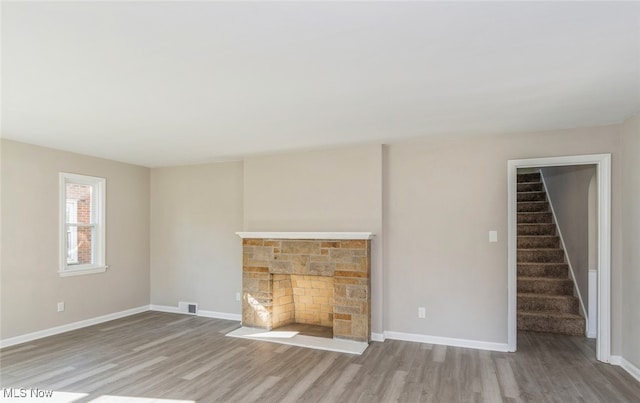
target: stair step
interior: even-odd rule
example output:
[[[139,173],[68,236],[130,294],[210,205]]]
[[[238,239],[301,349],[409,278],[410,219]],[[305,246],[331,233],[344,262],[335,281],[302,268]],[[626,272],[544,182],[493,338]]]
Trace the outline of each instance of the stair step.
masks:
[[[567,295],[543,295],[532,293],[517,293],[517,308],[518,312],[523,311],[542,311],[564,313],[578,314],[579,302],[576,297]]]
[[[517,174],[517,183],[534,182],[539,182],[541,181],[539,171],[534,173]]]
[[[517,263],[517,272],[518,278],[523,277],[541,277],[560,278],[564,279],[568,278],[568,264],[564,263]]]
[[[549,248],[559,248],[560,245],[558,236],[517,236],[517,249],[526,249]]]
[[[517,249],[517,262],[537,262],[560,263],[565,263],[565,257],[564,250],[556,248],[539,248],[537,249]]]
[[[517,212],[549,212],[549,206],[548,202],[544,201],[535,201],[533,202],[521,202],[517,203]]]
[[[578,315],[564,313],[546,312],[517,312],[517,329],[524,330],[542,332],[549,332],[577,336],[584,336],[585,332],[585,319]]]
[[[553,223],[553,218],[552,213],[548,212],[517,212],[517,223]]]
[[[524,192],[539,191],[543,191],[543,184],[540,182],[530,182],[528,183],[518,183],[517,186],[517,192]]]
[[[517,293],[532,293],[548,295],[573,295],[573,288],[574,286],[572,280],[568,279],[541,277],[517,277]]]
[[[555,224],[543,223],[537,223],[535,224],[517,224],[517,235],[556,235],[556,228]]]
[[[539,192],[518,192],[517,195],[517,202],[521,202],[542,201],[546,201],[546,192],[542,191],[537,191]]]

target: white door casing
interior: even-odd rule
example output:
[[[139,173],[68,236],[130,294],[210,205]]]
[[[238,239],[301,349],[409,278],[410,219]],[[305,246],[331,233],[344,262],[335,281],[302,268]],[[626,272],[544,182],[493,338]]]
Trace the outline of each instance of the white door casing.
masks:
[[[596,341],[596,358],[600,361],[609,363],[611,359],[611,252],[611,154],[593,154],[587,155],[552,157],[511,160],[508,161],[508,306],[508,341],[509,351],[516,351],[517,347],[517,211],[516,185],[517,181],[517,168],[537,168],[553,166],[588,165],[596,165],[597,188],[598,202],[598,235],[597,307],[598,315]]]

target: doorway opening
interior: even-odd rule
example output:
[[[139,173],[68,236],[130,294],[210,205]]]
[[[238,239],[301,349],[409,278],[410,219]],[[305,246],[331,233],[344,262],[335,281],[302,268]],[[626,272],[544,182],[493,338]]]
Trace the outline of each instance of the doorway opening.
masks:
[[[596,341],[596,358],[601,361],[610,362],[610,260],[611,250],[610,243],[611,235],[610,224],[611,176],[611,159],[610,154],[540,158],[513,160],[508,160],[508,339],[509,351],[516,351],[517,347],[517,227],[518,223],[517,208],[517,171],[529,168],[539,169],[545,167],[557,167],[583,165],[594,165],[596,170],[597,216],[597,227],[595,239],[597,239],[597,297],[595,303],[597,307],[597,323],[595,331]]]

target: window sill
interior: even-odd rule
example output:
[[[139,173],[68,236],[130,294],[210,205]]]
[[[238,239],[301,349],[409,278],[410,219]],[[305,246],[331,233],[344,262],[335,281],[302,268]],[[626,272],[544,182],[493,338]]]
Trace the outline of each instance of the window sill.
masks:
[[[91,274],[95,274],[105,272],[108,266],[97,266],[86,268],[73,269],[59,270],[58,273],[60,277],[67,277],[74,276]]]

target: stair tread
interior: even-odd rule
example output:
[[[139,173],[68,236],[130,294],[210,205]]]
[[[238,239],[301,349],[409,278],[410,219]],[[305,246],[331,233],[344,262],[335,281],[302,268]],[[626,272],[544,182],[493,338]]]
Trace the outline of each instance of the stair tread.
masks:
[[[521,211],[516,213],[520,215],[531,214],[551,214],[551,212],[549,211],[527,211],[523,212]]]
[[[577,314],[573,314],[569,313],[553,311],[518,311],[516,314],[524,316],[545,317],[554,317],[564,319],[579,319],[584,320],[584,317]]]
[[[571,295],[564,295],[550,294],[528,293],[519,292],[517,295],[518,298],[523,297],[529,298],[550,299],[564,300],[571,299],[576,299],[576,297]]]
[[[572,280],[568,278],[564,278],[544,277],[532,277],[518,276],[517,280],[534,281],[555,282],[572,282]]]
[[[561,248],[519,248],[516,250],[521,251],[519,250],[532,251],[563,251],[563,249]]]
[[[557,262],[517,262],[517,265],[529,265],[533,266],[538,265],[549,266],[564,265],[568,265],[567,263],[561,262],[555,263]]]

